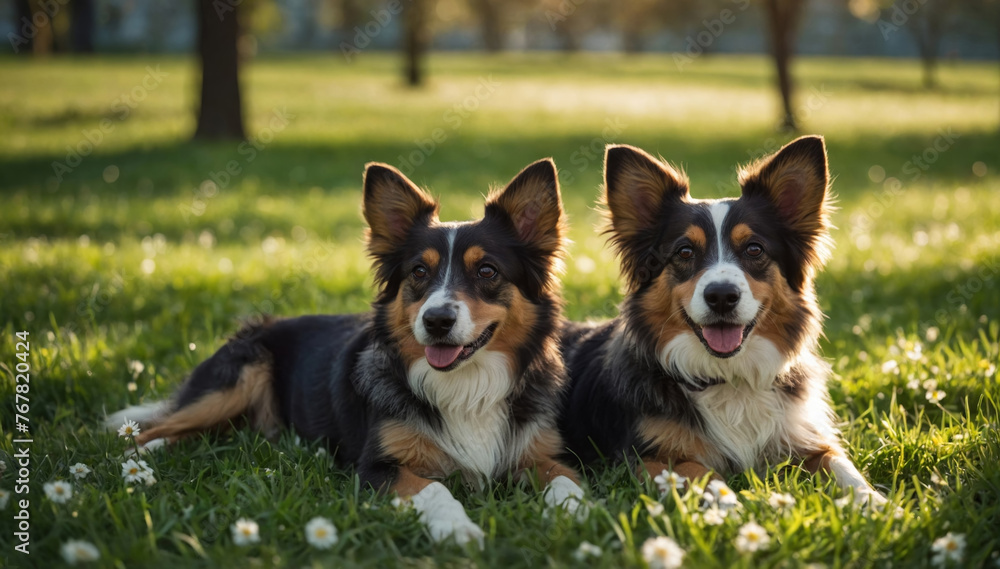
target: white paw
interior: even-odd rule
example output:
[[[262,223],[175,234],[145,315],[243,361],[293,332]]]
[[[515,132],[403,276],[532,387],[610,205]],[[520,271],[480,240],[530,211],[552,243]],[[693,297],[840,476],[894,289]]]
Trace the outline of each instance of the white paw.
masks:
[[[433,482],[411,498],[412,505],[420,514],[421,521],[425,524],[433,539],[438,542],[453,537],[458,544],[463,545],[475,540],[481,550],[484,545],[484,533],[467,515],[461,504],[453,497],[445,486],[438,482]]]
[[[584,501],[584,491],[575,482],[564,476],[558,476],[550,482],[543,495],[544,501],[549,509],[560,508],[573,515],[579,521],[585,520],[589,514],[589,508]]]
[[[444,541],[452,537],[455,539],[456,543],[463,546],[471,541],[475,541],[481,550],[484,546],[484,539],[485,535],[482,529],[474,523],[467,517],[464,519],[448,520],[438,519],[425,521],[426,526],[434,541],[439,542]]]

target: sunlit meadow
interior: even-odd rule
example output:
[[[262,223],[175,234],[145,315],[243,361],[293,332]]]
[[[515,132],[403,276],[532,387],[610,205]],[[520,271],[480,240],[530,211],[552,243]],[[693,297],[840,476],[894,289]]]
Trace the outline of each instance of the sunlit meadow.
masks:
[[[735,500],[641,480],[620,466],[587,474],[591,513],[585,520],[545,516],[537,488],[502,479],[481,493],[448,483],[487,535],[484,551],[432,543],[414,513],[370,492],[317,445],[286,434],[273,444],[248,431],[197,438],[129,462],[130,433],[103,429],[104,411],[167,397],[193,365],[213,352],[241,319],[262,312],[285,315],[366,310],[372,294],[359,211],[361,173],[368,160],[394,163],[441,198],[445,220],[479,216],[483,194],[535,159],[551,155],[557,162],[573,231],[564,280],[567,313],[575,319],[611,317],[621,299],[616,261],[596,228],[602,149],[606,142],[633,143],[686,168],[696,198],[736,195],[735,166],[774,150],[792,136],[774,131],[777,107],[766,59],[753,57],[702,57],[678,73],[669,56],[437,55],[430,60],[430,84],[419,92],[402,88],[395,56],[367,54],[351,66],[335,55],[264,59],[248,64],[244,83],[250,144],[192,144],[195,69],[189,59],[157,56],[0,62],[0,365],[0,469],[0,558],[4,566],[49,566],[70,559],[100,567],[271,566],[670,566],[679,561],[698,567],[903,566],[1000,567],[1000,450],[997,365],[1000,322],[1000,150],[996,69],[988,64],[944,64],[938,91],[922,91],[918,64],[911,61],[804,59],[797,61],[798,109],[805,131],[826,135],[838,201],[835,255],[817,284],[827,321],[822,349],[837,374],[829,389],[852,458],[894,505],[883,512],[858,508],[833,485],[786,465],[730,478]],[[31,560],[13,551],[18,504],[14,406],[18,332],[28,332]]]

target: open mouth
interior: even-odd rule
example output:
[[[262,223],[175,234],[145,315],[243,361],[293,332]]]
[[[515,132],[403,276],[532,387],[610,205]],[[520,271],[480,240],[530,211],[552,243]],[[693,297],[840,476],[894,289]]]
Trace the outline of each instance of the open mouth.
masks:
[[[476,351],[486,345],[492,337],[498,325],[496,322],[487,327],[475,341],[465,346],[445,344],[436,344],[425,347],[425,354],[428,364],[438,371],[449,371],[472,356]]]
[[[702,326],[695,323],[685,312],[684,316],[687,323],[695,333],[701,342],[714,357],[727,358],[736,355],[742,347],[744,341],[756,324],[756,318],[746,325],[742,325],[724,322],[720,322]]]

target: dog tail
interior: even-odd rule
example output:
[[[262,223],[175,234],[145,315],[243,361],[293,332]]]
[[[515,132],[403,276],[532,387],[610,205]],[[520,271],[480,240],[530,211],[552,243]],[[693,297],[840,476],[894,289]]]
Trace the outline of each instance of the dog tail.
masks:
[[[128,408],[108,416],[107,422],[110,427],[119,426],[127,419],[135,421],[145,427],[136,438],[137,444],[144,445],[158,439],[173,442],[180,438],[211,429],[228,426],[229,422],[246,416],[252,425],[269,437],[276,435],[280,426],[280,415],[274,390],[271,354],[259,343],[261,333],[272,323],[269,319],[259,324],[244,325],[239,332],[212,356],[197,366],[175,396],[169,401]]]

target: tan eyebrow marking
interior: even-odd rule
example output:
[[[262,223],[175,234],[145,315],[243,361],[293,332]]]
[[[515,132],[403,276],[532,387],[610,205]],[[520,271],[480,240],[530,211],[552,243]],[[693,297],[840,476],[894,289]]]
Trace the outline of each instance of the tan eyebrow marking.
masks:
[[[735,226],[731,232],[731,236],[733,243],[738,245],[747,240],[753,235],[753,232],[748,225],[744,223],[740,223]]]
[[[463,260],[467,269],[470,270],[484,258],[486,253],[481,247],[474,245],[466,250],[463,256]]]
[[[685,233],[685,236],[694,244],[700,248],[704,248],[706,244],[706,235],[703,229],[697,226],[690,226]]]
[[[437,250],[432,248],[428,248],[423,252],[421,256],[421,260],[427,265],[430,270],[436,268],[440,261],[440,255]]]

